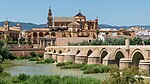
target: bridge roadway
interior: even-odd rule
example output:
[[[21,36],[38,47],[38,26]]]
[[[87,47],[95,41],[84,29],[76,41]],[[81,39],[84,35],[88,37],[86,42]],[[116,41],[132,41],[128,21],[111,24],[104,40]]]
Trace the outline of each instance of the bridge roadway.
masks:
[[[64,62],[71,61],[77,63],[97,64],[102,64],[107,65],[112,64],[116,64],[118,65],[120,69],[131,67],[132,65],[139,66],[141,72],[143,70],[149,73],[150,73],[150,45],[146,46],[145,45],[141,46],[130,46],[128,42],[127,42],[125,46],[116,46],[112,45],[106,46],[50,46],[45,48],[44,59],[51,58],[52,58],[57,62]]]

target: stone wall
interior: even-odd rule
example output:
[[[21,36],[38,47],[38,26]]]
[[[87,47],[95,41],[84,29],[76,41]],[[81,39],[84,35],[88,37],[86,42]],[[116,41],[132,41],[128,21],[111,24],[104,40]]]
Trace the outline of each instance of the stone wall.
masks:
[[[22,56],[20,55],[25,56],[29,56],[30,54],[30,52],[35,52],[35,54],[41,54],[39,53],[44,54],[45,49],[44,51],[44,49],[39,49],[31,48],[25,49],[21,49],[17,48],[19,49],[10,49],[10,51],[13,55],[18,56]]]
[[[62,46],[68,45],[68,42],[74,43],[86,41],[93,40],[93,37],[71,37],[67,38],[63,37],[65,38],[61,37],[63,38],[56,38],[56,45],[59,46],[61,45]]]

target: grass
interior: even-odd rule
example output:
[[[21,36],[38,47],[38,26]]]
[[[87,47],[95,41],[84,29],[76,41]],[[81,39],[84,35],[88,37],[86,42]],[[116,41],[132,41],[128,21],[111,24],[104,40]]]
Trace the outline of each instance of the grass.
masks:
[[[16,84],[14,83],[19,84],[101,84],[101,81],[93,78],[88,77],[84,78],[83,77],[79,78],[80,77],[66,76],[62,77],[58,76],[46,75],[37,75],[31,76],[24,74],[19,74],[19,76],[11,76],[7,73],[2,73],[4,74],[0,74],[0,80],[1,78],[0,83],[1,84]]]
[[[78,64],[71,62],[68,62],[64,63],[59,63],[55,66],[60,67],[60,69],[78,69],[82,70],[84,74],[88,74],[97,73],[102,73],[109,72],[110,68],[110,66],[108,66],[97,64],[88,65],[86,64]]]
[[[49,58],[49,59],[37,61],[36,64],[45,64],[54,63],[55,61],[51,58]]]

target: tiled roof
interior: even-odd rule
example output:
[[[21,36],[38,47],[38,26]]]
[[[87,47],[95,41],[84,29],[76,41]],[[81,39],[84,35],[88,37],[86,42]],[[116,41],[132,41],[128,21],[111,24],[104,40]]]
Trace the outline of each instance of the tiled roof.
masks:
[[[69,25],[70,26],[75,26],[73,25],[79,26],[81,24],[77,23],[74,19]]]
[[[74,19],[74,17],[54,17],[54,22],[72,22]]]

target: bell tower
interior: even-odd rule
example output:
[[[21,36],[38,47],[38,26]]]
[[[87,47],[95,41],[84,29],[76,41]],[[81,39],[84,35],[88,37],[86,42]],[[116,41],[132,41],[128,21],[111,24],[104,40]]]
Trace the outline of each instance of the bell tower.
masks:
[[[49,8],[47,20],[47,26],[49,27],[53,25],[53,19],[52,14],[50,6]]]
[[[7,17],[6,20],[4,23],[4,27],[3,28],[7,31],[9,31],[9,22],[7,21]]]

